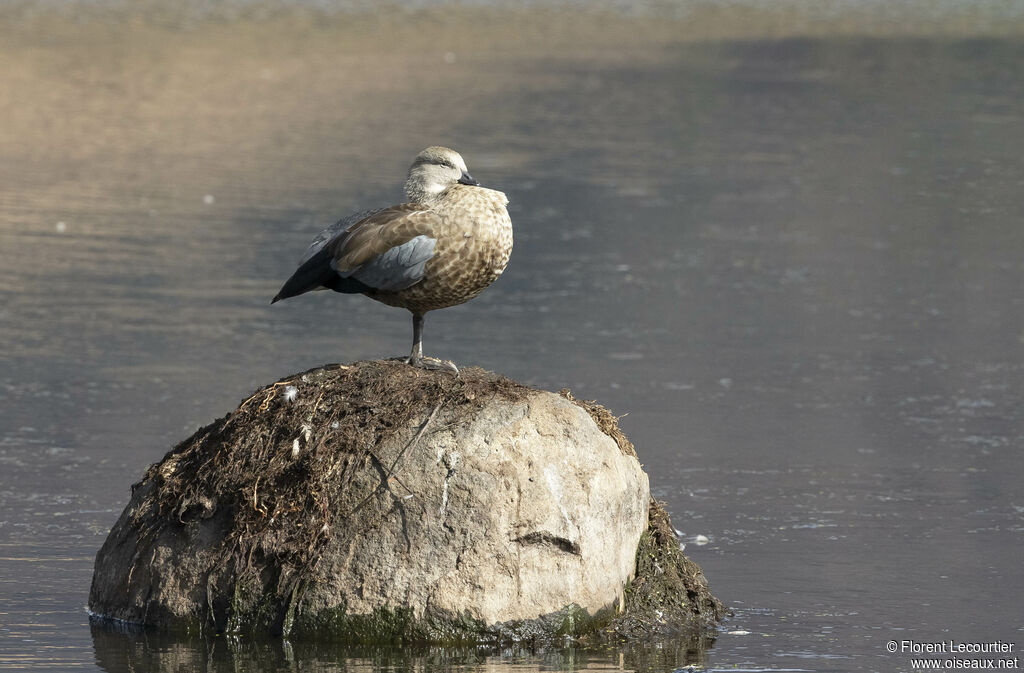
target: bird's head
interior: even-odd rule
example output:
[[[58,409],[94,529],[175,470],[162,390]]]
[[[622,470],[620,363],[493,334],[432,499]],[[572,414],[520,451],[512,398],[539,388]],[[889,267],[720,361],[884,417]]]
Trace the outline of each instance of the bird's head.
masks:
[[[410,201],[418,203],[429,203],[455,184],[474,185],[480,184],[469,174],[465,163],[460,154],[451,149],[439,146],[433,146],[425,149],[418,154],[410,167],[405,187],[406,196]]]

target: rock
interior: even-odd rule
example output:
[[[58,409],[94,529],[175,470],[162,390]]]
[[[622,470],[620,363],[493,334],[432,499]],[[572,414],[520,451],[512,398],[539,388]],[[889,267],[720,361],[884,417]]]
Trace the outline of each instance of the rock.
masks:
[[[251,632],[352,641],[485,642],[606,634],[630,637],[714,622],[722,608],[710,595],[699,569],[681,554],[666,515],[654,505],[653,527],[648,529],[650,498],[647,477],[611,414],[598,405],[530,388],[479,369],[464,369],[460,376],[416,369],[394,361],[330,366],[293,376],[258,391],[229,415],[198,431],[148,470],[97,556],[89,609],[99,617],[193,633],[208,631]],[[677,555],[661,562],[682,569],[673,576],[690,583],[668,588],[663,577],[634,576],[638,568],[664,577],[666,568],[638,561],[638,546],[645,559],[670,549]],[[665,619],[662,603],[678,608]]]

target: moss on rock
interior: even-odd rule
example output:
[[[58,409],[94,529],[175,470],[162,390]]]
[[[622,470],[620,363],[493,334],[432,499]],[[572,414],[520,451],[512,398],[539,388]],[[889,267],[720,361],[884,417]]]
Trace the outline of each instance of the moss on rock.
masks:
[[[648,528],[641,537],[637,552],[637,567],[636,576],[626,589],[624,610],[602,631],[605,637],[630,641],[708,628],[718,623],[725,615],[725,609],[721,602],[711,594],[701,568],[683,553],[669,516],[663,504],[652,499],[649,514]]]

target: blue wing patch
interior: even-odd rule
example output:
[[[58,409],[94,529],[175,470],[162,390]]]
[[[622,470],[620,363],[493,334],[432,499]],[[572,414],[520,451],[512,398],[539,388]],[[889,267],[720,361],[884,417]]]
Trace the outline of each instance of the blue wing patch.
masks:
[[[392,292],[402,290],[414,285],[422,279],[425,273],[425,264],[433,256],[437,240],[421,234],[401,245],[391,248],[384,253],[350,273],[338,275],[354,278],[362,283],[378,290]]]

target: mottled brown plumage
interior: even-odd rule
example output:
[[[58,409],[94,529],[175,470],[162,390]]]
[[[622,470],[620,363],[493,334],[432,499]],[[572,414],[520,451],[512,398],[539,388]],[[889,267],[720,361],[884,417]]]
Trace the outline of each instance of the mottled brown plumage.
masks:
[[[422,361],[422,325],[425,312],[463,303],[478,295],[502,273],[509,259],[513,243],[511,223],[506,209],[507,199],[503,193],[481,187],[468,173],[461,155],[447,148],[431,146],[418,155],[410,168],[405,190],[410,202],[346,218],[317,237],[299,267],[272,302],[321,288],[347,293],[361,293],[385,304],[408,309],[413,313],[414,341],[409,363],[419,365]]]

